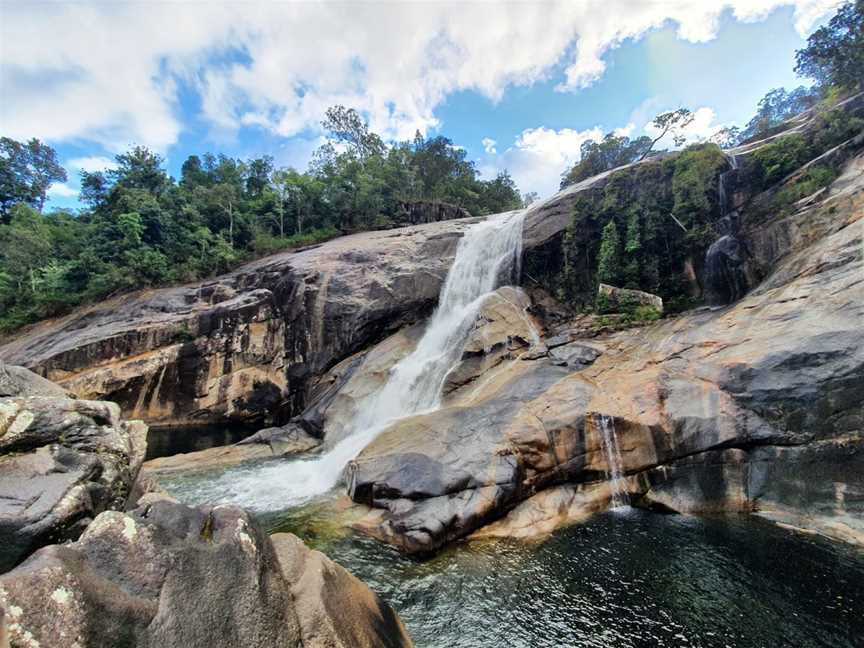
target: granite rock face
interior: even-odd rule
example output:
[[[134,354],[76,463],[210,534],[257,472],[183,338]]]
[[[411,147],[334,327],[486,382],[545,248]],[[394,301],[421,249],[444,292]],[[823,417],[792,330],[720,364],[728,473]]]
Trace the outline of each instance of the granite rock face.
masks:
[[[44,547],[14,570],[0,577],[0,610],[5,610],[5,627],[12,647],[53,646],[195,648],[250,646],[343,648],[347,646],[400,648],[413,645],[395,613],[360,581],[319,553],[310,551],[296,538],[282,534],[269,538],[237,507],[191,508],[168,501],[157,501],[128,513],[108,512],[99,515],[76,543]]]
[[[278,254],[243,266],[230,274],[200,284],[136,292],[30,327],[0,348],[0,359],[27,367],[82,398],[117,401],[125,417],[142,419],[153,425],[178,425],[241,421],[286,420],[307,402],[310,383],[339,362],[431,312],[462,233],[472,218],[343,237],[305,250]]]
[[[749,511],[837,538],[864,543],[864,260],[861,253],[864,230],[864,178],[848,179],[862,163],[859,156],[819,201],[772,225],[797,233],[791,245],[774,260],[774,272],[747,297],[725,309],[697,311],[646,327],[581,341],[568,336],[545,336],[548,352],[505,362],[497,368],[495,380],[479,394],[454,392],[441,412],[401,420],[387,429],[349,466],[349,492],[354,500],[378,510],[357,528],[410,552],[428,552],[497,520],[502,533],[530,527],[533,519],[541,530],[608,505],[612,465],[602,425],[611,425],[620,451],[621,488],[633,504],[685,512]],[[562,363],[555,352],[573,345],[591,345],[589,362]]]
[[[38,547],[50,543],[76,538],[97,514],[107,509],[123,509],[145,455],[147,426],[139,421],[123,422],[118,407],[112,403],[70,399],[63,396],[63,390],[46,384],[35,375],[17,383],[25,386],[17,395],[0,398],[0,572],[10,569]],[[10,375],[26,375],[21,367],[5,367]]]

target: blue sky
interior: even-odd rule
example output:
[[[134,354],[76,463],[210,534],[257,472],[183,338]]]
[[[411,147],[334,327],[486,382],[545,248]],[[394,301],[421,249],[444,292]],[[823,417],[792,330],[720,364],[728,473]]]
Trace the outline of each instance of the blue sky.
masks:
[[[507,167],[522,190],[548,195],[557,187],[559,174],[577,160],[580,143],[615,128],[639,136],[656,113],[683,105],[697,111],[690,141],[709,136],[723,125],[746,123],[762,95],[774,87],[793,87],[803,82],[794,75],[794,51],[805,43],[807,35],[832,14],[838,0],[751,0],[655,2],[651,0],[584,0],[563,4],[326,3],[144,4],[31,3],[20,7],[0,4],[0,91],[0,132],[16,138],[39,137],[56,148],[71,178],[51,191],[51,206],[76,207],[77,172],[105,167],[116,153],[137,142],[160,151],[175,176],[187,155],[213,151],[243,158],[269,154],[280,164],[303,168],[322,138],[318,123],[327,106],[337,102],[359,108],[386,138],[406,138],[418,129],[428,134],[443,134],[465,148],[487,177]]]

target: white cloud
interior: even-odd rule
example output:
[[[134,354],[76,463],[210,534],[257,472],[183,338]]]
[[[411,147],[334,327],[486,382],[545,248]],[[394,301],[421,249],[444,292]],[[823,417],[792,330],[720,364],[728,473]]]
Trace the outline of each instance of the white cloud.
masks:
[[[685,140],[683,146],[706,141],[724,126],[732,126],[733,124],[716,123],[716,112],[711,107],[701,107],[693,112],[694,120],[680,131]],[[655,139],[660,134],[660,130],[649,121],[644,128],[645,133]],[[675,148],[673,142],[673,136],[669,134],[657,144],[657,148]]]
[[[102,156],[91,156],[87,157],[75,158],[68,160],[66,164],[67,168],[76,171],[83,171],[91,173],[111,169],[117,168],[117,163],[113,159]]]
[[[739,20],[759,20],[779,6],[794,5],[796,28],[803,34],[841,0],[669,0],[665,2],[636,2],[632,0],[585,0],[565,3],[448,4],[442,3],[295,3],[291,2],[195,3],[4,3],[0,34],[4,99],[0,106],[0,128],[10,137],[93,141],[114,152],[135,141],[163,151],[177,140],[183,128],[178,87],[181,82],[200,93],[201,116],[214,131],[231,133],[243,125],[254,125],[286,137],[317,129],[325,108],[339,102],[368,113],[374,129],[390,137],[407,138],[439,124],[433,111],[450,93],[472,89],[498,101],[508,86],[530,84],[564,70],[558,89],[569,92],[593,84],[605,71],[604,54],[624,41],[672,20],[681,38],[699,42],[715,37],[721,12],[729,8]]]
[[[486,153],[489,154],[493,154],[497,153],[496,144],[497,144],[496,140],[487,137],[483,138],[481,142],[483,146]]]
[[[500,170],[507,169],[511,174],[522,192],[536,192],[543,198],[557,191],[562,173],[580,160],[580,146],[587,140],[592,139],[597,140],[602,139],[604,131],[599,126],[583,131],[568,129],[554,130],[542,126],[537,128],[526,129],[517,137],[513,145],[499,155],[488,156],[481,166],[481,170],[485,176],[492,177]]]
[[[49,188],[46,195],[50,198],[60,198],[77,197],[79,192],[78,188],[73,187],[66,183],[54,183]]]

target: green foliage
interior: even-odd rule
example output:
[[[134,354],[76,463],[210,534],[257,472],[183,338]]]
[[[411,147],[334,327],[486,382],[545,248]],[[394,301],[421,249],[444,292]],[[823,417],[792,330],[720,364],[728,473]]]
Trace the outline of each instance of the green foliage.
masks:
[[[183,163],[179,183],[165,172],[163,158],[140,146],[116,157],[116,168],[105,172],[81,173],[81,199],[88,207],[76,217],[62,213],[39,214],[50,182],[66,179],[53,150],[34,140],[26,144],[3,138],[0,157],[0,331],[8,331],[44,317],[59,314],[76,305],[142,287],[195,280],[227,271],[248,258],[314,244],[345,232],[393,227],[402,217],[406,201],[435,200],[453,203],[478,216],[521,207],[522,199],[511,177],[505,172],[483,181],[464,150],[443,137],[384,145],[380,137],[372,133],[356,111],[339,106],[329,109],[324,123],[332,139],[317,151],[307,172],[275,168],[269,156],[245,161],[218,155],[191,156]]]
[[[711,221],[710,215],[715,207],[717,179],[720,173],[725,170],[728,164],[721,150],[715,144],[693,146],[685,150],[672,161],[674,168],[672,177],[673,215],[686,231],[688,247],[694,250],[709,246],[715,235],[710,225]]]
[[[574,184],[608,170],[631,163],[641,158],[651,149],[652,141],[646,135],[631,141],[627,136],[620,136],[610,132],[599,143],[589,139],[581,144],[580,151],[580,162],[566,172],[561,182],[561,188]]]
[[[17,204],[25,204],[42,211],[49,187],[55,182],[65,182],[67,178],[66,172],[57,160],[55,150],[34,138],[24,143],[3,136],[0,140],[0,223],[8,222],[13,206]]]
[[[729,166],[717,145],[710,144],[689,147],[680,153],[662,160],[652,160],[612,174],[601,189],[583,192],[575,201],[573,219],[562,244],[563,270],[557,277],[547,273],[553,292],[581,308],[594,308],[603,312],[607,306],[595,299],[597,282],[659,294],[674,309],[689,308],[691,287],[684,272],[685,263],[690,263],[698,270],[708,245],[716,237],[713,224],[720,216],[717,190],[718,176]]]
[[[832,183],[838,176],[837,171],[830,167],[818,165],[810,168],[793,182],[782,188],[774,199],[774,205],[778,211],[783,212],[794,203],[813,194]]]
[[[806,137],[801,134],[792,134],[778,139],[777,141],[759,148],[750,158],[756,170],[755,180],[758,187],[768,187],[778,182],[806,161],[811,155],[811,150]]]
[[[814,79],[824,87],[834,86],[851,90],[860,89],[864,84],[864,0],[856,0],[844,4],[829,22],[809,36],[806,47],[796,52],[796,74]]]
[[[864,131],[864,120],[853,116],[841,109],[820,109],[814,118],[815,124],[804,133],[795,133],[778,138],[770,143],[759,147],[753,154],[747,157],[745,164],[745,173],[754,189],[766,189],[775,185],[803,165],[834,147]]]
[[[597,280],[602,283],[615,284],[619,276],[620,270],[620,242],[616,224],[614,220],[610,220],[603,228],[598,257]]]

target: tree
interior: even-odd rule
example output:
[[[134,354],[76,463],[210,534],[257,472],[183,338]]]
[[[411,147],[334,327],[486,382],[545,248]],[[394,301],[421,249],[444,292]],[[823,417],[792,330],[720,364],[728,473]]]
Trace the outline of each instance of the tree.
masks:
[[[0,215],[3,221],[7,221],[12,206],[18,203],[22,203],[32,206],[41,212],[44,207],[48,189],[54,182],[64,182],[68,179],[66,172],[57,160],[56,150],[35,138],[23,143],[4,136],[0,141]]]
[[[675,146],[680,146],[687,140],[681,131],[694,120],[695,116],[689,109],[683,108],[659,114],[654,119],[652,123],[660,132],[658,136],[652,140],[641,156],[639,160],[645,159],[657,143],[668,134],[672,133]]]
[[[852,90],[864,87],[864,0],[857,0],[843,5],[828,24],[815,31],[808,39],[806,47],[796,52],[796,61],[795,72],[801,76],[814,79],[822,87],[834,86]]]
[[[381,155],[386,151],[382,140],[377,134],[370,132],[366,123],[355,109],[345,107],[340,104],[327,109],[322,125],[336,141],[346,143],[353,152],[363,159],[372,155]]]
[[[771,130],[785,121],[811,107],[815,104],[817,97],[812,90],[803,86],[799,87],[791,91],[787,91],[783,88],[775,88],[768,92],[758,103],[756,115],[752,118],[741,132],[739,138],[741,142],[767,135]]]
[[[580,147],[580,161],[564,175],[561,184],[561,188],[565,187],[611,169],[631,163],[647,154],[651,145],[651,138],[643,136],[631,141],[628,137],[609,132],[600,142],[589,140],[582,143]]]
[[[612,284],[616,283],[620,270],[620,244],[618,231],[614,219],[608,222],[602,231],[601,241],[598,256],[598,263],[597,278],[600,283],[605,283]]]
[[[252,197],[260,197],[270,181],[270,177],[273,171],[273,159],[270,155],[252,160],[247,166],[246,189],[247,194]]]
[[[708,138],[708,141],[717,145],[722,148],[729,148],[737,145],[741,139],[741,130],[736,126],[725,126],[721,128]]]
[[[234,249],[234,235],[235,217],[239,200],[239,196],[235,185],[228,183],[222,183],[212,188],[212,195],[216,203],[228,220],[228,224],[229,236],[228,241],[231,248]]]

